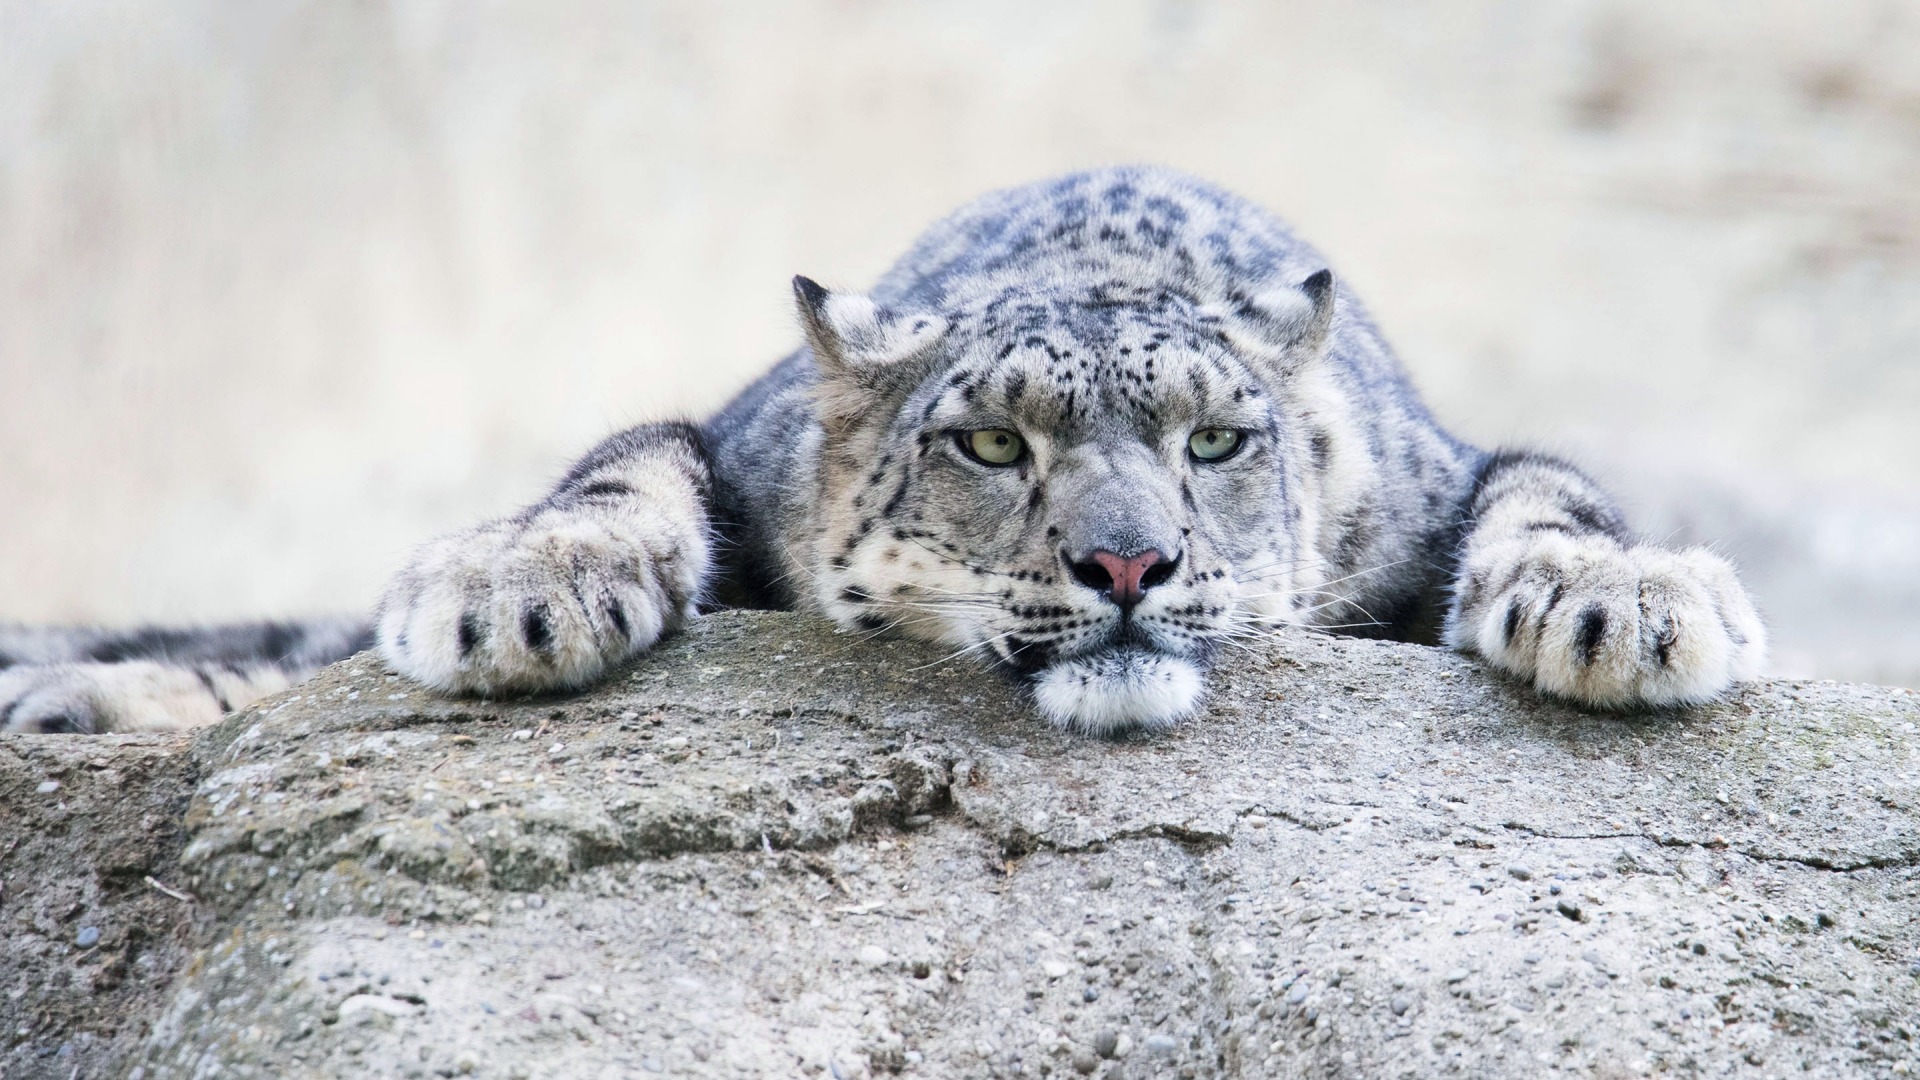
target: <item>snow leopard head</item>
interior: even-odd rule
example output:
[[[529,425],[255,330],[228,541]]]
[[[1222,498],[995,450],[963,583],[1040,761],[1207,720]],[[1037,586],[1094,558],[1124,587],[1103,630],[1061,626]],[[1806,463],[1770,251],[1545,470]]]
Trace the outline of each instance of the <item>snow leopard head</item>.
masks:
[[[1207,305],[1159,286],[1113,281],[1048,285],[1016,284],[932,311],[891,310],[864,296],[830,292],[802,277],[794,285],[817,371],[816,410],[824,432],[814,599],[837,621],[951,644],[1027,681],[1044,716],[1061,728],[1104,735],[1169,727],[1198,711],[1213,651],[1259,624],[1292,617],[1293,574],[1303,553],[1296,462],[1310,451],[1284,407],[1292,382],[1325,351],[1334,309],[1332,277],[1324,270],[1298,284]]]

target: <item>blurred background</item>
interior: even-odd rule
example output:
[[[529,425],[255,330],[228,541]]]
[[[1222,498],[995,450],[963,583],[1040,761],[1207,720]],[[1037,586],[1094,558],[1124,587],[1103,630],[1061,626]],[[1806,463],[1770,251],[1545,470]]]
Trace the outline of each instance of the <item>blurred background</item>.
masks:
[[[602,433],[642,419],[710,410],[796,342],[786,281],[800,271],[837,285],[864,286],[931,220],[980,191],[1090,164],[1164,162],[1219,180],[1289,216],[1370,303],[1444,420],[1479,442],[1532,441],[1579,456],[1615,488],[1650,535],[1711,542],[1741,563],[1775,630],[1777,672],[1920,685],[1920,3],[1874,0],[1698,2],[1635,0],[916,2],[383,3],[377,0],[0,0],[0,620],[129,622],[365,609],[410,544],[531,499]]]

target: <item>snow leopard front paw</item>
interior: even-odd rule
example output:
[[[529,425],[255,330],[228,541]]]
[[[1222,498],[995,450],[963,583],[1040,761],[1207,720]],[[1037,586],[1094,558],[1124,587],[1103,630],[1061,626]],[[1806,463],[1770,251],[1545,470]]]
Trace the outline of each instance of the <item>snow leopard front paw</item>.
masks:
[[[482,695],[578,688],[599,679],[614,665],[641,652],[693,615],[708,559],[706,539],[696,527],[674,528],[672,522],[551,512],[489,524],[427,544],[394,580],[380,603],[376,626],[379,650],[395,670],[442,691]]]
[[[1672,551],[1650,546],[1624,546],[1608,537],[1540,532],[1469,551],[1447,625],[1449,644],[1478,653],[1494,665],[1530,681],[1540,691],[1593,707],[1671,706],[1707,702],[1758,671],[1765,657],[1765,631],[1750,599],[1727,561],[1703,549]]]

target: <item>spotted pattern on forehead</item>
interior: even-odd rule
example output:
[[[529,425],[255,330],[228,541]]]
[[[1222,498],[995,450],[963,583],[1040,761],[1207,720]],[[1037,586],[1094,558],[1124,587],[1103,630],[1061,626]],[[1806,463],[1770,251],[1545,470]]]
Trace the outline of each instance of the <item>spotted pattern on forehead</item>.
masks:
[[[1255,403],[1269,392],[1221,343],[1209,319],[1194,301],[1164,289],[1129,287],[1116,279],[1045,296],[1031,286],[1008,288],[984,303],[952,315],[951,348],[961,357],[920,407],[918,419],[925,423],[956,403],[998,407],[1049,430],[1067,431],[1091,421],[1157,435],[1167,421],[1207,413],[1227,403]]]

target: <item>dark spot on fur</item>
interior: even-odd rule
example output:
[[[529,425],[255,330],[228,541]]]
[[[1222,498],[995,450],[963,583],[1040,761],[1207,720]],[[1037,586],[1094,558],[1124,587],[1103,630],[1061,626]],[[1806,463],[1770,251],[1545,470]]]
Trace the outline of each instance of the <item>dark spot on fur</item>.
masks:
[[[1576,649],[1582,666],[1590,666],[1596,658],[1598,650],[1607,628],[1607,618],[1603,609],[1596,603],[1584,609],[1581,614],[1576,644]]]
[[[1504,643],[1509,647],[1513,645],[1523,614],[1522,605],[1519,599],[1515,598],[1510,603],[1506,614],[1503,633]]]
[[[609,601],[606,607],[606,615],[618,634],[623,640],[630,641],[632,636],[629,622],[623,608],[618,601]]]
[[[457,646],[460,657],[465,660],[483,640],[484,630],[477,616],[470,612],[461,615],[457,629]]]
[[[194,673],[204,689],[214,700],[223,714],[231,711],[231,706],[226,698],[219,690],[210,673],[203,669],[195,668]]]
[[[1324,471],[1330,463],[1331,447],[1331,438],[1328,432],[1316,429],[1310,436],[1309,440],[1310,450],[1314,466],[1318,470]]]
[[[1655,640],[1655,649],[1660,666],[1665,667],[1669,665],[1672,650],[1677,642],[1678,635],[1676,626],[1670,614],[1664,620]]]
[[[549,621],[548,612],[544,605],[535,605],[527,610],[522,617],[522,632],[528,647],[535,652],[543,652],[550,648],[552,643],[551,627]]]
[[[882,517],[889,517],[893,516],[905,499],[910,483],[910,478],[903,476],[899,485],[881,511]]]
[[[1617,535],[1620,529],[1619,523],[1607,512],[1582,501],[1568,499],[1562,502],[1561,508],[1578,524],[1585,530],[1610,535]]]
[[[597,480],[578,490],[578,496],[585,498],[600,496],[625,496],[633,494],[633,489],[624,483],[612,480]]]
[[[1536,634],[1544,632],[1546,624],[1551,613],[1561,601],[1565,592],[1565,587],[1563,583],[1555,583],[1536,621]]]
[[[65,713],[44,717],[38,724],[40,734],[93,734],[92,724],[83,722],[82,718]]]

